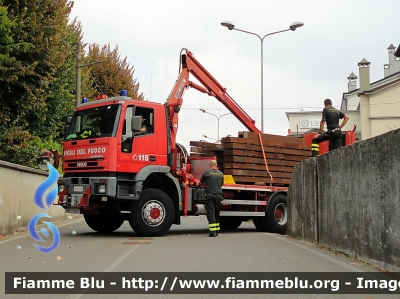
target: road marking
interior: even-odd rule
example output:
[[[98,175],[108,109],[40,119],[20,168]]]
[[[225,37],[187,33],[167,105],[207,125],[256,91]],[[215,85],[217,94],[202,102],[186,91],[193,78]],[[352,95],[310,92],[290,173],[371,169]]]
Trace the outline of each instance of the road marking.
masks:
[[[152,243],[150,242],[143,242],[139,241],[136,241],[132,242],[123,242],[123,245],[127,245],[136,244],[148,245]]]
[[[123,253],[117,258],[109,264],[109,266],[98,272],[103,274],[100,278],[104,277],[108,272],[110,272],[120,264],[135,250],[139,247],[139,245],[135,245]],[[82,297],[85,293],[81,293],[83,294],[71,294],[71,295],[66,298],[68,299],[77,299]]]
[[[30,237],[29,233],[27,231],[27,233],[21,236],[15,237],[7,240],[1,241],[0,240],[0,244],[15,240],[23,238],[28,236]],[[55,226],[60,227],[72,224],[78,222],[82,221],[82,219],[78,219],[78,220],[70,222],[63,224],[57,225]]]
[[[268,234],[268,237],[272,237],[281,240],[297,247],[313,253],[325,259],[326,260],[332,261],[337,264],[339,264],[346,269],[351,272],[364,272],[364,271],[348,265],[348,264],[329,256],[329,255],[319,252],[312,248],[307,247],[312,246],[307,241],[295,239],[292,240],[280,235],[270,234]],[[307,246],[300,244],[296,243],[296,241],[304,244],[308,244],[308,246]],[[324,248],[323,250],[324,250],[329,254],[328,250]]]

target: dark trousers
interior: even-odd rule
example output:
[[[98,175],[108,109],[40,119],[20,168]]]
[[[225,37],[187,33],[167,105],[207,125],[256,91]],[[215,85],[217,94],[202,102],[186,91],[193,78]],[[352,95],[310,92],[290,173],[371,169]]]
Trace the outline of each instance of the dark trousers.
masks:
[[[334,150],[341,147],[342,143],[342,134],[340,130],[336,130],[338,131],[328,131],[323,133],[312,139],[312,144],[313,156],[317,155],[319,150],[319,143],[330,139],[330,143],[329,150]]]
[[[206,194],[205,208],[206,208],[207,215],[207,219],[209,223],[209,231],[212,232],[218,232],[220,229],[219,223],[220,217],[220,204],[222,199],[220,195]]]

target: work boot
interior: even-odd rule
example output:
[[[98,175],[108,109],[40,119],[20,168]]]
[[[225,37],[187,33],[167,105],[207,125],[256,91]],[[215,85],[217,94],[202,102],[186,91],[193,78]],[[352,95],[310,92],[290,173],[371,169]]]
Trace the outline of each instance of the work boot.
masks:
[[[210,232],[209,235],[209,237],[216,237],[217,235],[217,233],[215,232]]]

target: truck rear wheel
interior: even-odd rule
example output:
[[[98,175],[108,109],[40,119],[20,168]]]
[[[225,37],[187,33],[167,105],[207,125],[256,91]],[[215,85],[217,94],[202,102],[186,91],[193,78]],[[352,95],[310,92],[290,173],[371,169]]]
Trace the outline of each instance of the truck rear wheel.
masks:
[[[123,216],[119,213],[115,212],[108,212],[110,213],[92,214],[85,214],[84,217],[85,221],[89,227],[95,231],[103,233],[107,233],[112,232],[116,230],[123,224],[124,220]]]
[[[228,216],[221,216],[220,219],[220,228],[223,230],[234,230],[238,228],[242,223],[242,219],[240,217]]]
[[[286,195],[282,194],[278,194],[273,196],[271,200],[268,205],[268,211],[266,217],[264,217],[264,225],[268,224],[273,232],[281,234],[286,234],[287,218],[288,213],[287,210],[287,199]]]
[[[175,215],[175,211],[173,203],[170,197],[163,191],[156,189],[145,189],[141,194],[138,201],[134,202],[130,216],[129,222],[133,230],[139,234],[146,237],[159,236],[164,234],[171,228]]]

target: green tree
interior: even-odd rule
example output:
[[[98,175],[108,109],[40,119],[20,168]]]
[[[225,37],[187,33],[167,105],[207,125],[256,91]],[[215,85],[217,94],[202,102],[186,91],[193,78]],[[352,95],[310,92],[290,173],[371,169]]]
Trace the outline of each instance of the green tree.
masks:
[[[62,68],[69,54],[61,45],[61,37],[67,35],[68,19],[73,2],[65,0],[2,0],[3,5],[8,8],[6,12],[9,22],[5,17],[3,8],[0,13],[1,24],[0,29],[2,58],[0,80],[0,159],[24,165],[29,165],[29,160],[35,157],[35,155],[29,157],[25,154],[31,143],[52,137],[53,131],[48,128],[54,129],[54,116],[57,112],[58,103],[47,101],[53,96],[56,77],[62,72]],[[59,99],[66,99],[58,93]]]
[[[99,86],[104,93],[110,97],[119,95],[120,92],[123,88],[127,90],[129,96],[135,99],[144,100],[143,93],[139,94],[139,85],[134,78],[134,67],[127,62],[127,57],[121,59],[117,45],[112,51],[109,44],[101,47],[97,44],[91,44],[89,47],[88,53],[85,59],[85,63],[90,64],[90,63],[99,62],[90,66],[90,71],[95,81],[94,87]]]
[[[2,6],[2,0],[0,0],[0,71],[4,71],[5,65],[11,63],[12,60],[9,55],[12,49],[13,44],[13,40],[11,34],[11,30],[15,24],[8,18],[7,7]]]
[[[3,0],[3,4],[8,7],[8,16],[15,25],[12,29],[12,38],[17,46],[12,49],[9,54],[12,59],[2,75],[3,81],[0,87],[0,99],[2,108],[0,128],[4,130],[11,127],[18,127],[25,128],[30,134],[40,136],[46,131],[47,99],[51,94],[50,84],[54,81],[57,71],[63,64],[68,54],[60,46],[60,36],[65,35],[69,15],[72,5],[71,1],[63,0]]]
[[[15,23],[11,21],[8,17],[7,7],[2,6],[4,1],[0,0],[0,73],[3,74],[6,70],[7,66],[13,62],[13,58],[10,57],[10,53],[15,45],[12,38],[12,29],[15,25]],[[0,111],[0,123],[4,123],[10,120],[9,119],[6,114],[5,115],[1,109]],[[8,79],[4,76],[0,76],[0,85],[6,84]],[[2,95],[0,90],[0,100]]]
[[[63,51],[69,53],[63,64],[56,71],[55,79],[50,85],[51,92],[47,100],[46,132],[43,130],[42,136],[50,136],[56,141],[61,143],[64,131],[65,123],[64,121],[66,116],[72,114],[74,110],[76,102],[76,53],[77,44],[82,42],[82,28],[80,23],[75,18],[68,26],[65,36],[61,38],[62,42],[60,46]],[[81,82],[83,94],[94,94],[96,90],[92,87],[93,81],[90,77],[88,70],[82,69]]]

